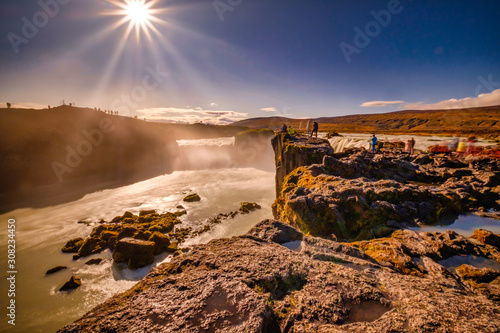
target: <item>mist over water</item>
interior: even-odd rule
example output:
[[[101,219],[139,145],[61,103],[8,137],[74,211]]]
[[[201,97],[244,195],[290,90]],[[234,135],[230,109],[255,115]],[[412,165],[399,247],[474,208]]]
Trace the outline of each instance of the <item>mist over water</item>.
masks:
[[[263,208],[247,214],[238,214],[234,219],[224,220],[209,231],[189,240],[182,246],[190,246],[218,238],[244,234],[254,225],[264,219],[272,218],[271,205],[275,199],[274,172],[264,170],[274,170],[274,165],[264,165],[273,159],[268,156],[246,161],[260,167],[245,167],[235,159],[234,138],[205,140],[184,140],[179,142],[179,155],[175,161],[178,171],[126,186],[91,193],[76,201],[54,206],[34,209],[19,209],[0,216],[2,220],[15,218],[17,230],[17,259],[16,326],[12,327],[3,320],[0,325],[0,331],[19,332],[52,332],[73,321],[114,294],[122,292],[131,287],[159,263],[171,259],[165,254],[157,256],[154,264],[138,270],[130,270],[123,264],[113,264],[110,250],[74,261],[71,254],[63,254],[60,249],[69,239],[88,236],[95,225],[88,226],[77,221],[91,221],[108,220],[127,211],[138,214],[140,210],[155,209],[159,212],[177,211],[176,206],[183,205],[188,213],[180,218],[182,222],[181,227],[201,228],[206,221],[218,214],[238,210],[242,201],[257,202]],[[82,278],[82,286],[70,293],[62,293],[57,291],[72,275]],[[1,228],[0,233],[0,252],[7,253],[7,228]],[[189,193],[197,193],[203,199],[199,202],[187,203],[182,200]],[[67,266],[70,268],[45,277],[46,270],[59,265]],[[89,266],[84,263],[92,258],[105,258],[101,265]],[[1,293],[6,295],[7,288],[5,272],[1,272]],[[7,258],[3,255],[0,260],[1,267],[6,267]],[[3,308],[7,307],[6,298],[1,296]],[[268,152],[273,153],[269,143]]]

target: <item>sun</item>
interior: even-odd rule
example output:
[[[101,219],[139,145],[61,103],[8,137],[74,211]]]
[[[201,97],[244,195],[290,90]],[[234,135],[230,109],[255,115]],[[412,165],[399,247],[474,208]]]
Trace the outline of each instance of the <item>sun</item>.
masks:
[[[151,31],[158,35],[161,35],[155,25],[156,24],[165,24],[165,22],[156,16],[163,13],[167,10],[164,9],[153,8],[158,2],[158,0],[108,0],[106,1],[116,8],[102,13],[104,15],[120,16],[120,19],[114,24],[113,28],[117,28],[123,25],[126,25],[126,29],[124,35],[127,39],[135,29],[136,39],[138,42],[142,33],[151,41]]]
[[[144,0],[136,0],[134,1],[128,1],[126,5],[126,13],[127,17],[130,21],[136,25],[140,25],[150,21],[150,16],[151,18],[149,6],[146,4]]]

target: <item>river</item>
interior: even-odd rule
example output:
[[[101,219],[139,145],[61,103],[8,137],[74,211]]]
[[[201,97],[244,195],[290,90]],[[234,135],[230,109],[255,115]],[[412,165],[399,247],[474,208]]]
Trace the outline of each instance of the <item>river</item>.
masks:
[[[211,239],[244,234],[259,221],[272,217],[271,205],[275,197],[274,172],[251,168],[225,167],[223,163],[230,163],[228,151],[234,139],[226,139],[191,142],[187,141],[179,142],[180,147],[187,146],[191,149],[199,149],[204,143],[211,152],[205,159],[201,155],[191,156],[193,163],[189,170],[178,171],[123,187],[91,193],[76,201],[49,207],[35,209],[29,208],[16,210],[0,216],[1,221],[16,219],[16,326],[9,325],[4,317],[0,322],[0,332],[53,332],[76,319],[114,294],[125,291],[148,273],[153,266],[170,259],[165,255],[158,255],[153,265],[134,271],[129,269],[123,264],[113,264],[109,250],[76,261],[72,261],[72,254],[63,254],[60,249],[69,239],[88,236],[93,227],[77,222],[81,220],[90,221],[108,220],[127,211],[137,214],[140,210],[155,209],[159,212],[178,211],[175,207],[180,204],[186,208],[187,214],[181,217],[183,227],[200,225],[204,219],[239,209],[241,201],[258,202],[262,209],[224,221],[208,232],[185,242],[186,246],[206,242]],[[1,275],[1,307],[6,310],[8,286],[6,278],[7,255],[7,227],[0,229]],[[57,291],[73,274],[82,279],[82,286],[69,293]],[[188,203],[181,201],[188,193],[198,193],[202,199],[200,202]],[[59,264],[70,268],[51,275],[44,275],[47,270]],[[101,264],[89,266],[84,263],[92,258],[105,258]],[[218,160],[217,168],[207,168]],[[263,169],[274,169],[273,164]]]

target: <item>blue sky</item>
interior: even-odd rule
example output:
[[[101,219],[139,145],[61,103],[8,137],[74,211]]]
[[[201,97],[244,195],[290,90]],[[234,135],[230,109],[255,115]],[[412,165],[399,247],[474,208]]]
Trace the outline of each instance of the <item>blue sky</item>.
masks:
[[[315,117],[414,109],[448,108],[500,104],[500,2],[496,1],[346,1],[324,0],[308,1],[246,0],[146,1],[150,6],[151,28],[126,34],[128,22],[115,27],[127,14],[108,15],[126,1],[43,0],[39,1],[5,0],[0,3],[0,101],[22,106],[58,105],[63,99],[76,105],[118,110],[123,115],[146,117],[153,120],[224,123],[248,117],[272,116]],[[38,31],[29,30],[29,24]]]

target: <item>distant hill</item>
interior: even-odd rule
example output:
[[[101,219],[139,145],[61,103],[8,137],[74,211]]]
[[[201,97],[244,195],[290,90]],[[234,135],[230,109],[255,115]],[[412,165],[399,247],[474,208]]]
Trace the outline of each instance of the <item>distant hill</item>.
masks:
[[[478,136],[493,137],[500,137],[500,106],[492,106],[490,107],[483,107],[448,110],[407,110],[378,114],[351,115],[335,117],[325,117],[310,119],[318,122],[320,131],[331,131],[349,133],[373,133],[394,134],[451,135],[455,134],[464,135],[474,134]],[[285,123],[299,130],[305,130],[309,119],[292,119],[281,117],[269,117],[267,118],[256,118],[240,121],[233,124],[253,128],[267,128],[278,130]]]
[[[246,128],[234,126],[214,126],[199,124],[189,125],[154,123],[132,118],[113,115],[91,109],[61,106],[55,108],[39,110],[27,109],[0,109],[0,184],[0,212],[20,207],[31,206],[42,206],[56,202],[73,200],[89,192],[122,185],[149,178],[172,171],[172,162],[177,153],[176,139],[193,139],[232,136]]]

